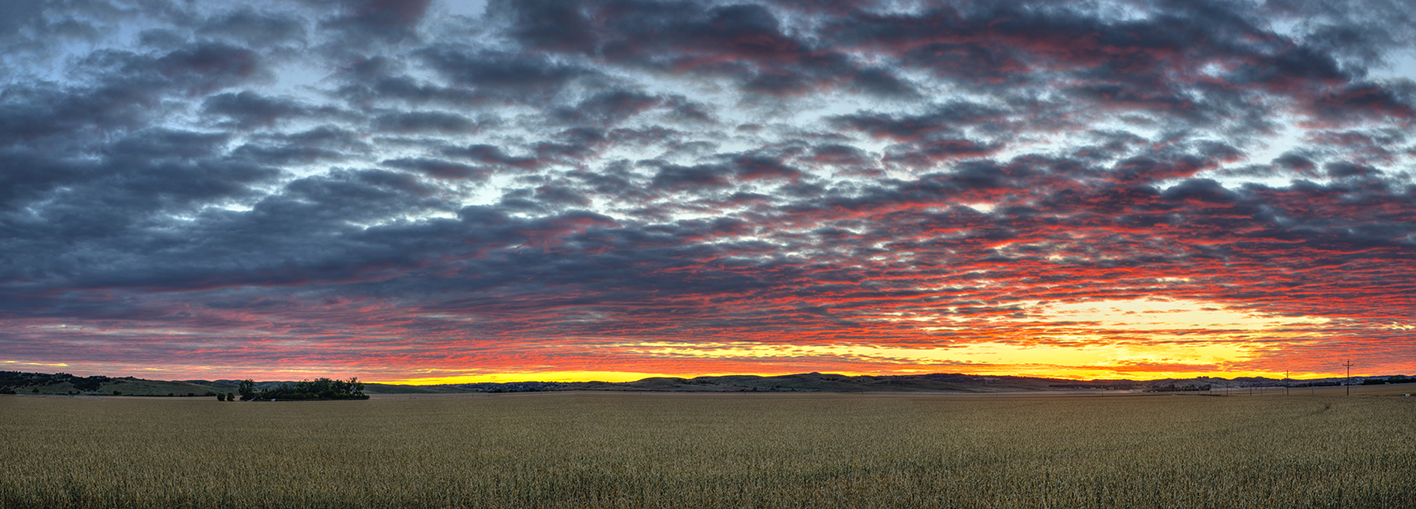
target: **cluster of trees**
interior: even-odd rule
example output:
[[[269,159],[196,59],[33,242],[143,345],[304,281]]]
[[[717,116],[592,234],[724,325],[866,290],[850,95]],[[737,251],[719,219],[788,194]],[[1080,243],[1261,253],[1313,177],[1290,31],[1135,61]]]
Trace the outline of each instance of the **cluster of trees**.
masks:
[[[237,388],[241,401],[264,400],[322,400],[369,399],[364,393],[364,384],[355,378],[347,380],[336,380],[324,377],[313,380],[303,380],[294,384],[282,383],[277,386],[264,389],[257,389],[253,380],[249,379],[241,381]]]
[[[10,371],[0,371],[0,394],[14,394],[16,389],[28,387],[34,387],[33,392],[38,392],[38,387],[58,384],[68,382],[78,391],[86,392],[97,391],[107,382],[122,383],[123,379],[115,379],[105,376],[78,377],[67,373],[57,373],[51,374]]]
[[[1181,386],[1174,384],[1168,384],[1170,385],[1158,386],[1152,386],[1146,389],[1146,392],[1186,392],[1211,391],[1211,385],[1207,384],[1202,385],[1198,384],[1188,384]]]
[[[1140,385],[1134,382],[1126,381],[1079,381],[1065,383],[1049,384],[1049,387],[1056,388],[1081,389],[1123,390],[1132,390],[1138,388]]]
[[[1362,385],[1400,384],[1405,383],[1416,383],[1416,376],[1409,377],[1404,375],[1396,375],[1383,378],[1368,378],[1363,381]]]
[[[509,382],[505,383],[475,383],[459,384],[458,387],[478,392],[489,392],[493,393],[514,392],[535,392],[563,390],[568,384],[554,382]]]
[[[89,377],[72,377],[70,380],[71,383],[77,390],[86,392],[99,390],[104,383],[108,382],[111,378],[104,376],[91,376]]]

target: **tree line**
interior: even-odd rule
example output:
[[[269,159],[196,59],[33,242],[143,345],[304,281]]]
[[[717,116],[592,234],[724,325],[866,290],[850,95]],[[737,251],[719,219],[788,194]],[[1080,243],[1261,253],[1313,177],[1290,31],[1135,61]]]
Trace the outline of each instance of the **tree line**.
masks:
[[[1365,379],[1361,385],[1403,384],[1404,383],[1416,383],[1416,376],[1409,377],[1402,375],[1396,375],[1383,378],[1378,378],[1374,377]]]
[[[252,379],[243,380],[238,385],[238,392],[242,401],[300,400],[325,400],[368,399],[368,395],[364,394],[364,384],[353,377],[347,380],[339,380],[321,377],[314,380],[303,380],[294,384],[282,383],[277,386],[259,390]]]
[[[105,376],[78,377],[67,373],[46,374],[11,371],[0,371],[0,394],[14,394],[15,390],[33,386],[36,393],[39,387],[69,382],[76,390],[85,392],[96,391],[104,384],[110,382],[121,383],[123,379],[116,379]]]

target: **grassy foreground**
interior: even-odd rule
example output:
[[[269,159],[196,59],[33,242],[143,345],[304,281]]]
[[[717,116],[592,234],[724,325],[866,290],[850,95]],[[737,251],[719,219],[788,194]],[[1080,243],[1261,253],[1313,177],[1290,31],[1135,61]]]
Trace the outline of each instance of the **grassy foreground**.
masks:
[[[0,507],[911,507],[1416,507],[1416,397],[1319,395],[1313,396],[973,396],[919,395],[559,393],[405,398],[297,403],[234,403],[181,399],[0,397]]]

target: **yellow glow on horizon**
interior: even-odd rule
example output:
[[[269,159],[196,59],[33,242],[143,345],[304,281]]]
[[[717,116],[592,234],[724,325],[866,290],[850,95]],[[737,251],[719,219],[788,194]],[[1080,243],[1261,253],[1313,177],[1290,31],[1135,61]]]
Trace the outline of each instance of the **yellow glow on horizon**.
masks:
[[[1285,367],[1270,361],[1288,346],[1318,340],[1327,318],[1269,315],[1196,300],[1141,299],[1082,302],[1018,302],[1009,307],[1022,310],[1010,326],[996,317],[979,318],[943,313],[933,316],[921,312],[901,319],[911,325],[893,329],[915,331],[910,337],[894,340],[824,340],[804,334],[801,338],[779,337],[766,341],[720,341],[577,337],[565,344],[535,348],[563,349],[593,363],[553,360],[534,366],[498,366],[494,357],[477,366],[441,365],[344,365],[333,371],[326,365],[293,363],[277,367],[180,365],[152,366],[82,362],[76,365],[0,359],[0,366],[41,366],[84,374],[130,373],[176,379],[231,379],[294,380],[326,376],[343,379],[355,374],[365,382],[418,385],[501,382],[627,382],[647,378],[734,375],[772,376],[817,371],[848,375],[896,375],[941,373],[1083,379],[1235,378],[1257,376],[1282,379]],[[1294,364],[1307,370],[1293,373],[1294,379],[1342,376],[1344,372],[1335,361],[1330,372],[1308,360]],[[1416,323],[1398,320],[1378,327],[1411,330]]]
[[[69,367],[69,364],[65,363],[53,363],[33,362],[29,362],[10,360],[3,360],[5,361],[0,361],[0,363],[17,365],[28,366],[37,366],[60,367]]]
[[[425,385],[479,383],[536,382],[584,382],[591,381],[614,382],[624,382],[640,380],[645,378],[682,376],[656,373],[610,371],[529,371],[527,372],[505,372],[466,374],[419,377],[403,379],[393,379],[365,380],[365,382],[406,385]]]
[[[1140,373],[1112,367],[1074,367],[1043,365],[1002,365],[971,367],[963,366],[950,366],[939,369],[908,369],[892,371],[829,370],[825,373],[847,376],[894,376],[939,373],[960,373],[983,376],[1012,376],[1076,380],[1125,380],[1140,381],[1175,378],[1182,379],[1205,377],[1233,379],[1243,377],[1266,377],[1272,379],[1282,379],[1285,373],[1256,370],[1228,371],[1159,371]],[[362,380],[371,383],[406,385],[431,385],[477,383],[542,382],[629,382],[658,377],[692,378],[731,375],[744,375],[769,377],[804,373],[798,370],[749,373],[649,373],[602,371],[513,372],[400,379]],[[1291,379],[1296,382],[1311,378],[1328,378],[1342,375],[1327,373],[1293,373]]]
[[[877,365],[886,370],[892,365],[926,366],[938,368],[927,371],[963,369],[998,371],[1021,366],[1032,366],[1050,371],[1090,371],[1113,373],[1126,371],[1128,366],[1159,362],[1175,365],[1192,365],[1201,370],[1213,365],[1243,361],[1249,358],[1247,345],[1235,342],[1175,343],[1156,344],[1129,342],[1105,344],[1026,344],[991,342],[962,344],[939,348],[861,345],[768,345],[744,343],[689,343],[647,342],[620,346],[628,351],[656,357],[739,359],[847,360]]]
[[[764,371],[722,373],[767,376],[826,370],[843,375],[896,375],[947,372],[1005,376],[1009,375],[1072,379],[1146,379],[1210,377],[1284,377],[1281,371],[1230,368],[1257,360],[1256,355],[1274,340],[1300,337],[1307,326],[1328,322],[1326,318],[1265,315],[1201,301],[1144,298],[1030,305],[1033,322],[1021,324],[1022,337],[931,345],[829,344],[808,344],[744,342],[640,341],[602,345],[607,349],[632,357],[663,360],[679,369],[696,364],[693,360],[730,361],[733,365],[764,366]],[[659,373],[615,371],[577,371],[473,372],[448,370],[381,383],[422,384],[539,381],[567,382],[586,381],[624,382],[663,376],[685,377],[712,376],[716,373],[693,372]],[[1261,335],[1266,342],[1253,341]]]
[[[863,374],[943,372],[1054,377],[1078,379],[1113,378],[1137,379],[1257,376],[1282,377],[1282,372],[1229,369],[1256,359],[1256,353],[1268,343],[1253,341],[1257,334],[1270,341],[1299,337],[1302,333],[1290,328],[1325,323],[1325,318],[1277,316],[1231,309],[1221,305],[1192,300],[1138,299],[1033,305],[1037,319],[1022,331],[1032,331],[1031,337],[1003,340],[946,343],[935,346],[854,344],[768,344],[749,342],[718,342],[712,343],[655,341],[615,344],[615,349],[653,358],[736,360],[755,362],[778,360],[797,365],[853,365],[876,370]]]

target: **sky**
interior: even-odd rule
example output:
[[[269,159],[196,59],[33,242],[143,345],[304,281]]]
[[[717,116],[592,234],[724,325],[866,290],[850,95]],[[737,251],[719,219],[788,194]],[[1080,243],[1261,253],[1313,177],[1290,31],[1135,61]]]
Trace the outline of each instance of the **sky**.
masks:
[[[686,1],[326,0],[223,2],[75,0],[0,4],[0,370],[173,379],[296,379],[322,376],[411,383],[538,380],[630,380],[644,377],[821,372],[888,375],[942,372],[1088,379],[1332,375],[1416,373],[1416,7],[1402,0],[877,2],[864,0]]]

